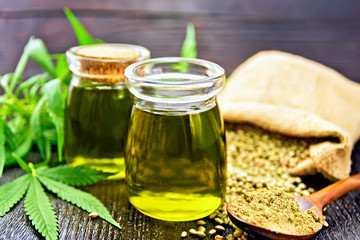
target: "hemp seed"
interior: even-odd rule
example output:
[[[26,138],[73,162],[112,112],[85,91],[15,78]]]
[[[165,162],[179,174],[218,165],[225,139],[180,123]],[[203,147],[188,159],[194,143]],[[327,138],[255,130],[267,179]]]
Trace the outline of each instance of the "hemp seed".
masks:
[[[88,217],[93,218],[95,218],[99,216],[100,215],[96,212],[91,212],[88,216]]]
[[[221,231],[225,231],[225,228],[221,225],[216,225],[215,228],[216,230]]]
[[[216,234],[216,229],[213,229],[209,230],[209,235],[213,235]]]
[[[205,225],[207,223],[203,220],[200,220],[196,222],[198,223],[196,224],[201,225]]]
[[[201,231],[197,231],[196,234],[198,237],[203,237],[201,238],[206,237],[206,234],[205,233]]]
[[[196,235],[197,231],[194,229],[189,229],[189,233],[195,235]]]

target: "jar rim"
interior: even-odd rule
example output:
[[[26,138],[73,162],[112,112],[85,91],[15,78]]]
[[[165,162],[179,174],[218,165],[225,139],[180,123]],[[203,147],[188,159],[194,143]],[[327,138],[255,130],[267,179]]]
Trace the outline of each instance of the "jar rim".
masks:
[[[159,85],[169,84],[174,85],[193,84],[197,84],[213,80],[217,80],[225,76],[225,70],[219,65],[215,63],[202,59],[195,58],[173,57],[163,57],[159,58],[154,58],[134,63],[130,65],[125,69],[124,74],[126,79],[131,79],[135,80],[139,82],[145,82],[150,84]],[[175,64],[180,63],[178,62],[193,64],[204,67],[210,70],[211,74],[195,80],[193,79],[189,80],[171,81],[164,81],[164,79],[156,80],[158,79],[150,79],[146,77],[139,76],[136,72],[137,70],[142,68],[147,65],[160,64],[165,64],[163,63],[171,64]],[[186,74],[186,72],[183,73]]]
[[[159,104],[164,102],[167,106],[182,103],[192,103],[210,100],[219,93],[223,87],[225,82],[225,70],[217,64],[206,60],[200,59],[176,57],[164,57],[162,58],[155,58],[131,64],[125,70],[124,74],[126,86],[129,90],[136,98]],[[185,63],[189,65],[178,65]]]
[[[97,61],[106,62],[122,62],[137,61],[141,61],[149,58],[150,57],[150,53],[149,49],[139,45],[130,44],[118,43],[99,43],[101,44],[96,44],[86,45],[76,46],[72,47],[66,51],[66,56],[74,60],[81,60],[94,61],[99,62]],[[120,47],[129,48],[137,52],[139,55],[135,57],[129,58],[101,58],[89,57],[79,56],[77,53],[80,49],[85,48],[90,46],[107,46]]]

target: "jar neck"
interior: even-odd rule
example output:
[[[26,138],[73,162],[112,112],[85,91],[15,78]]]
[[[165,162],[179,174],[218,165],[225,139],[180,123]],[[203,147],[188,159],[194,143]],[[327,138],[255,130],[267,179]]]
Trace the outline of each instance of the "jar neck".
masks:
[[[90,88],[109,89],[120,89],[125,88],[125,83],[123,82],[114,83],[100,82],[94,80],[81,77],[77,75],[73,74],[71,82],[71,86],[74,86],[86,88]]]
[[[184,115],[195,114],[209,110],[217,105],[217,101],[215,96],[203,101],[189,102],[160,102],[150,101],[133,96],[133,103],[135,107],[143,111],[150,112],[155,114],[166,115]]]

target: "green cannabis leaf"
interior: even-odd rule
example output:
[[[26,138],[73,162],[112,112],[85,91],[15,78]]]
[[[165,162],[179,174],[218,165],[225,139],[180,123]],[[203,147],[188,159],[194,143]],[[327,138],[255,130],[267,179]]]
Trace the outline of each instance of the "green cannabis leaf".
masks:
[[[98,39],[94,39],[88,32],[86,29],[81,23],[75,16],[71,11],[69,8],[64,8],[64,12],[70,23],[76,35],[78,41],[80,45],[86,45],[98,43],[103,43],[103,41]]]
[[[59,159],[61,162],[64,137],[64,118],[65,100],[68,87],[65,83],[59,80],[60,78],[65,79],[68,72],[65,68],[64,64],[57,64],[55,68],[45,45],[41,40],[32,37],[25,47],[14,74],[10,73],[0,77],[0,83],[6,93],[0,97],[0,115],[2,123],[0,123],[0,175],[3,167],[16,163],[15,158],[10,154],[15,153],[18,158],[25,158],[35,143],[45,163],[49,161],[51,154],[51,145],[57,144]],[[25,81],[19,83],[22,77],[23,72],[30,58],[47,72],[40,74],[31,77]],[[1,146],[4,146],[5,151],[1,151]],[[3,160],[4,154],[6,161]],[[56,77],[58,73],[60,77]]]
[[[24,160],[35,143],[44,161],[37,166],[47,165],[51,155],[51,146],[56,144],[59,162],[63,159],[64,132],[64,117],[65,103],[70,82],[71,74],[66,62],[65,54],[50,55],[43,41],[32,36],[24,49],[14,73],[10,73],[0,76],[0,85],[4,90],[4,95],[0,96],[0,178],[5,167],[16,163],[28,173],[15,180],[0,187],[0,216],[5,215],[26,193],[25,202],[25,210],[36,229],[47,239],[56,239],[58,235],[56,217],[39,177],[55,192],[59,183],[67,190],[58,194],[64,194],[63,198],[87,210],[95,211],[102,210],[101,217],[119,227],[99,200],[86,193],[66,185],[80,186],[94,183],[112,175],[89,169],[65,166],[56,168],[49,168],[45,167],[36,169]],[[80,45],[103,42],[101,40],[93,39],[68,8],[64,10],[75,31]],[[31,77],[22,81],[24,71],[29,60],[35,61],[45,72]],[[73,199],[75,193],[82,195],[80,199]]]
[[[59,198],[72,203],[84,210],[90,212],[98,212],[100,217],[117,227],[121,229],[120,225],[114,220],[110,213],[102,203],[96,198],[90,194],[70,186],[62,182],[77,186],[90,184],[107,178],[110,174],[95,170],[81,167],[61,166],[53,168],[42,167],[37,169],[31,164],[24,166],[25,162],[18,157],[14,156],[18,162],[28,173],[4,185],[0,186],[0,217],[4,216],[26,193],[25,200],[25,211],[35,227],[46,239],[50,240],[57,239],[58,235],[58,224],[56,216],[50,201],[43,187],[44,186],[50,191],[56,194]],[[66,180],[68,176],[70,179]]]
[[[90,194],[79,190],[62,183],[56,181],[46,177],[39,176],[40,181],[45,185],[47,189],[48,189],[54,193],[60,198],[64,200],[72,203],[86,211],[91,212],[97,212],[101,218],[108,221],[116,227],[121,228],[119,224],[114,220],[109,212],[101,202],[96,198]]]
[[[0,216],[2,216],[12,208],[24,195],[29,185],[29,175],[24,175],[7,184],[0,186]]]
[[[182,57],[191,58],[196,58],[197,56],[197,51],[196,34],[194,25],[192,23],[188,23],[187,26],[186,34],[182,47],[180,56]]]
[[[0,117],[2,121],[0,124],[0,178],[4,167],[16,163],[15,158],[10,155],[14,152],[18,158],[25,158],[28,154],[35,143],[44,161],[42,164],[47,164],[51,156],[51,149],[52,145],[57,145],[58,158],[61,163],[63,159],[64,133],[64,118],[65,104],[71,76],[70,71],[67,65],[65,54],[50,55],[43,41],[34,37],[31,37],[25,47],[19,61],[14,73],[11,73],[0,76],[0,85],[4,90],[5,94],[0,97]],[[73,13],[66,7],[64,11],[74,29],[80,45],[103,42],[101,40],[93,39]],[[32,60],[40,66],[45,72],[31,77],[25,81],[21,81],[23,76],[24,71],[29,60]]]
[[[192,23],[188,23],[187,26],[186,31],[186,35],[181,49],[180,56],[186,58],[196,58],[197,56],[197,51],[196,34],[194,25]],[[185,62],[181,62],[171,67],[175,69],[179,70],[182,72],[188,72],[189,70],[189,64]]]
[[[65,109],[65,105],[62,96],[61,88],[62,84],[60,79],[54,79],[46,84],[44,87],[45,95],[47,99],[47,111],[50,116],[53,123],[54,123],[57,134],[57,138],[58,156],[59,161],[62,162],[63,151],[64,141],[64,125]]]
[[[103,176],[109,176],[113,174],[100,172],[96,170],[90,168],[72,167],[67,165],[63,165],[55,168],[41,168],[37,170],[38,174],[44,177],[50,178],[57,181],[73,186],[82,186],[92,184],[105,178]]]
[[[43,188],[39,182],[36,176],[32,175],[30,178],[30,185],[26,194],[24,207],[27,214],[32,223],[39,232],[48,240],[57,239],[58,235],[58,222],[50,201]]]
[[[42,40],[31,37],[28,43],[25,47],[22,55],[17,66],[13,77],[11,81],[10,88],[11,92],[15,87],[21,78],[23,72],[27,64],[29,58],[33,59],[36,63],[49,73],[51,76],[55,77],[55,69],[53,64],[51,60],[46,47]]]
[[[45,103],[46,98],[42,97],[36,106],[32,114],[30,122],[31,129],[33,130],[33,134],[35,138],[35,141],[39,149],[40,153],[43,158],[47,160],[47,157],[45,156],[46,140],[43,134],[42,126],[42,122],[41,115],[42,107]]]

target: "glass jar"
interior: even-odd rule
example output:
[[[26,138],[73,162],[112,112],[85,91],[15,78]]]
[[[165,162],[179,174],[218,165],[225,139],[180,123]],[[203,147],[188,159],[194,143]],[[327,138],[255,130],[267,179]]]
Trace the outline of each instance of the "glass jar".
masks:
[[[197,219],[207,216],[219,207],[225,194],[226,167],[226,145],[224,129],[224,124],[217,105],[216,96],[223,87],[225,79],[225,70],[218,65],[208,61],[198,59],[176,58],[170,57],[147,60],[130,65],[125,71],[125,82],[133,97],[134,105],[131,115],[125,147],[125,158],[127,189],[130,203],[140,211],[154,218],[171,221],[184,221]]]
[[[117,173],[110,178],[122,178],[125,176],[124,161],[124,140],[126,133],[132,106],[130,95],[124,84],[124,69],[129,65],[138,61],[148,59],[150,55],[149,50],[140,46],[125,44],[98,44],[92,45],[74,47],[69,49],[66,54],[69,67],[73,74],[70,86],[66,108],[65,121],[65,157],[67,162],[74,166],[85,166],[112,173]]]

